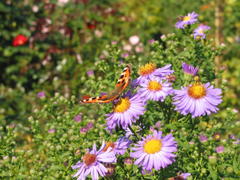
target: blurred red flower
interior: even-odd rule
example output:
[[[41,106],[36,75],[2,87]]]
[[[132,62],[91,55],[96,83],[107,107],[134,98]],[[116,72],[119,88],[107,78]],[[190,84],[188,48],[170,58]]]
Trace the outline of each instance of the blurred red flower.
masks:
[[[15,46],[20,46],[26,44],[26,43],[28,40],[29,39],[25,36],[21,34],[17,35],[13,40],[12,45]]]
[[[91,30],[94,30],[96,28],[97,24],[97,22],[95,21],[91,21],[93,22],[88,22],[87,24],[87,28]]]

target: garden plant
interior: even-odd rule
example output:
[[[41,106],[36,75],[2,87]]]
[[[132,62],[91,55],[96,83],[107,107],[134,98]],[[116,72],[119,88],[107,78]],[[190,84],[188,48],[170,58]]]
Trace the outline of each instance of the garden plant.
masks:
[[[215,180],[222,179],[227,180],[240,179],[240,125],[238,108],[233,108],[240,103],[236,100],[239,89],[235,88],[234,80],[227,83],[227,78],[237,79],[239,71],[232,75],[224,69],[227,65],[234,69],[235,65],[231,59],[238,58],[233,55],[236,51],[232,44],[230,52],[228,45],[223,43],[216,45],[215,40],[211,34],[214,29],[213,21],[204,10],[214,5],[197,2],[193,3],[194,8],[200,6],[202,11],[188,11],[188,6],[181,12],[176,11],[172,20],[159,32],[160,26],[165,20],[156,20],[154,15],[158,14],[165,2],[153,1],[152,5],[135,7],[137,12],[143,10],[139,17],[126,14],[139,2],[115,1],[66,0],[50,1],[34,1],[18,2],[7,0],[0,3],[0,12],[5,20],[1,28],[1,43],[7,45],[0,48],[1,55],[0,62],[4,69],[1,77],[0,92],[0,178],[5,179],[120,179],[202,180],[211,179]],[[217,57],[229,57],[223,65],[215,62]],[[228,8],[235,12],[234,3],[239,7],[237,2],[228,2]],[[143,20],[144,16],[148,18],[150,25],[146,25]],[[146,16],[144,10],[154,9]],[[231,30],[224,32],[227,36],[231,36]],[[170,6],[175,6],[177,2],[171,2]],[[23,20],[23,15],[27,16],[28,21]],[[142,29],[147,34],[140,34]],[[19,7],[23,12],[16,11]],[[210,23],[205,23],[208,18]]]

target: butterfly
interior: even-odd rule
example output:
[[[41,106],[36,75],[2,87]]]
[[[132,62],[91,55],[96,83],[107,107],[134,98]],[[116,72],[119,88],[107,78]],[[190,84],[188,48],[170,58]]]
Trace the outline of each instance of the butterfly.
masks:
[[[106,94],[101,96],[94,97],[84,96],[80,101],[80,103],[107,103],[112,101],[118,98],[120,95],[126,88],[129,84],[130,82],[131,70],[131,66],[129,65],[127,65],[124,69],[119,78],[116,85],[115,84],[115,88],[110,94]]]

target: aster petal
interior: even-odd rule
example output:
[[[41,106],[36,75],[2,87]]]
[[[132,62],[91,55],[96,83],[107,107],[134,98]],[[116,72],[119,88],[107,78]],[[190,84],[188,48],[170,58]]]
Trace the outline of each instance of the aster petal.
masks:
[[[135,161],[136,162],[133,164],[139,165],[137,164],[141,164],[144,159],[147,155],[144,153]]]

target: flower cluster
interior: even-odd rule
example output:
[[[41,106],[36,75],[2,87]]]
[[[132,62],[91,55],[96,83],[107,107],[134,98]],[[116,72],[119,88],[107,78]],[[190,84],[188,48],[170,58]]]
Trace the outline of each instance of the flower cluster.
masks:
[[[93,179],[97,179],[101,176],[108,176],[114,172],[115,166],[114,164],[117,160],[117,156],[124,155],[126,152],[130,154],[124,161],[125,165],[134,164],[141,168],[143,175],[155,172],[152,170],[160,170],[167,167],[176,161],[177,143],[172,133],[167,134],[164,136],[162,131],[159,130],[160,122],[150,128],[148,135],[139,137],[139,133],[134,130],[133,125],[139,125],[144,122],[139,121],[141,116],[145,114],[150,101],[156,101],[162,104],[169,96],[176,111],[183,115],[190,114],[192,118],[209,115],[218,111],[218,105],[222,102],[221,89],[215,88],[208,82],[202,83],[198,74],[200,68],[183,62],[182,67],[183,72],[190,75],[191,81],[179,89],[174,89],[173,86],[176,79],[172,65],[168,64],[158,69],[157,64],[150,62],[140,67],[138,71],[138,77],[132,81],[130,90],[123,95],[113,100],[113,109],[111,113],[106,114],[107,126],[107,130],[111,133],[115,130],[121,129],[125,131],[125,136],[120,138],[116,141],[103,143],[101,148],[97,151],[94,144],[93,149],[85,154],[82,159],[83,163],[79,161],[76,165],[72,166],[73,169],[78,169],[78,172],[73,176],[79,179],[85,179],[89,174]],[[194,12],[182,17],[176,25],[177,28],[182,29],[197,22],[198,15]],[[201,25],[195,30],[193,35],[195,39],[205,39],[205,31],[211,28],[205,25]],[[188,173],[178,173],[176,176],[168,179],[186,179],[192,174]],[[139,44],[139,37],[133,36],[128,41],[133,45]],[[199,141],[203,143],[208,141],[208,137],[202,134],[199,137]],[[216,152],[220,153],[224,151],[224,147],[220,146],[216,148]],[[144,131],[144,125],[137,128]],[[158,128],[157,132],[154,127]],[[80,119],[76,117],[74,119]]]
[[[175,24],[176,28],[181,29],[187,28],[186,27],[196,23],[198,21],[197,17],[198,19],[198,14],[197,14],[194,12],[190,13],[189,12],[186,16],[182,16],[178,19],[181,19]],[[193,32],[194,39],[204,39],[206,38],[206,34],[204,33],[209,30],[210,30],[210,27],[206,25],[200,24]]]
[[[73,168],[78,168],[79,169],[75,176],[82,180],[90,173],[93,179],[98,179],[98,176],[104,176],[108,174],[109,165],[112,173],[112,168],[109,164],[113,163],[117,160],[112,156],[123,155],[133,142],[128,139],[131,135],[136,135],[131,126],[136,123],[140,116],[144,114],[146,110],[147,101],[156,101],[163,102],[168,95],[173,95],[173,105],[175,106],[175,110],[184,115],[191,114],[194,119],[194,117],[207,115],[218,111],[217,105],[221,104],[221,90],[215,88],[209,83],[201,83],[200,79],[197,75],[199,69],[183,61],[182,66],[184,73],[189,74],[193,77],[194,82],[191,84],[178,90],[172,88],[172,82],[170,82],[168,76],[174,73],[170,64],[160,68],[157,68],[156,64],[150,63],[144,65],[139,68],[139,77],[132,82],[132,87],[134,87],[132,92],[128,92],[113,103],[113,112],[107,114],[107,129],[111,132],[118,127],[124,129],[129,134],[121,138],[115,142],[108,142],[103,144],[99,151],[96,151],[96,147],[94,146],[93,150],[83,156],[83,163],[78,162]],[[158,170],[165,168],[174,162],[175,160],[177,148],[177,143],[171,133],[165,136],[163,136],[161,131],[157,131],[153,129],[152,133],[136,142],[131,149],[130,157],[136,160],[134,164],[142,168],[142,170],[151,173],[153,169]],[[185,173],[178,176],[185,179],[191,174]],[[201,134],[200,141],[202,142],[206,141],[206,137]],[[135,88],[136,90],[134,95],[133,93]]]
[[[171,83],[167,80],[166,76],[171,74],[174,72],[171,68],[171,65],[167,65],[161,68],[156,68],[156,64],[149,63],[139,68],[139,77],[135,80],[133,82],[132,86],[135,87],[139,86],[138,92],[135,94],[128,93],[124,96],[120,98],[114,106],[113,112],[106,115],[107,117],[107,129],[111,131],[117,127],[121,127],[126,130],[130,126],[146,111],[145,106],[148,100],[157,101],[164,101],[165,98],[173,92],[171,85]]]

